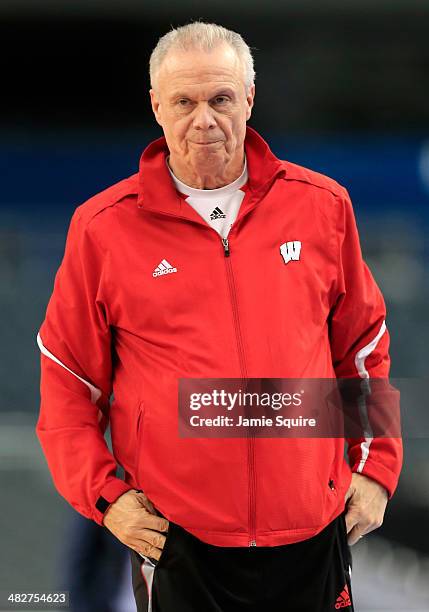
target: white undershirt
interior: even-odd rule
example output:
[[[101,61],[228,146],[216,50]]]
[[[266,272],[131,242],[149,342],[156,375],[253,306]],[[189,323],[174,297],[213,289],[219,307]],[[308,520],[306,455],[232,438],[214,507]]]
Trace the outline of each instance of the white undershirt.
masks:
[[[181,193],[187,196],[185,200],[205,221],[219,233],[222,238],[227,238],[231,226],[237,217],[245,192],[241,189],[248,180],[247,162],[245,157],[244,168],[242,174],[238,178],[228,185],[215,189],[198,189],[190,187],[179,180],[174,174],[169,166],[167,157],[167,166],[177,190]]]

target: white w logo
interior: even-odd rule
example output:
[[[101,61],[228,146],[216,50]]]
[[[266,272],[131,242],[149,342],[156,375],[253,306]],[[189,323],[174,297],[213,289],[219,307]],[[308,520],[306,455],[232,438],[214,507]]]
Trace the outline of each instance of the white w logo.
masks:
[[[280,247],[280,251],[285,263],[286,264],[292,260],[297,261],[300,259],[301,245],[301,241],[290,241],[283,243]]]

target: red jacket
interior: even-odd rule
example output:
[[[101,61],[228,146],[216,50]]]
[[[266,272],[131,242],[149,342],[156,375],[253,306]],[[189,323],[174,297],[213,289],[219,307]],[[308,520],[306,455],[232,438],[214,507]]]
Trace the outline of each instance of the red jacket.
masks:
[[[359,471],[382,484],[393,495],[403,460],[401,438],[351,439],[348,451],[350,465],[344,460],[344,439],[231,438],[227,439],[179,438],[177,428],[178,378],[229,377],[325,378],[334,377],[387,377],[390,370],[384,300],[362,257],[353,211],[346,189],[328,177],[275,157],[264,140],[248,127],[245,145],[249,175],[248,189],[229,236],[229,254],[219,235],[176,192],[164,161],[167,149],[164,137],[152,142],[142,154],[139,173],[115,184],[78,207],[71,220],[64,256],[38,337],[41,354],[41,408],[36,430],[58,491],[77,511],[100,524],[107,507],[129,488],[142,488],[161,513],[207,543],[223,546],[278,545],[304,540],[318,533],[342,511],[352,471]],[[286,264],[279,247],[287,241],[299,241],[302,247],[299,261]],[[178,272],[153,274],[164,259]],[[110,420],[113,457],[103,435]],[[124,468],[125,482],[116,476],[117,462]]]

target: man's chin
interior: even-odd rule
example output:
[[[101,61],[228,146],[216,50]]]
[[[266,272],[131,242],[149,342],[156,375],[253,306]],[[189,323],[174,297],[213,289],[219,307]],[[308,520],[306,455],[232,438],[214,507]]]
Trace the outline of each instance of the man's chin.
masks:
[[[228,157],[225,153],[225,151],[205,151],[200,153],[196,153],[189,155],[188,160],[189,167],[194,169],[195,171],[204,170],[206,171],[211,169],[215,171],[227,165],[228,163]]]

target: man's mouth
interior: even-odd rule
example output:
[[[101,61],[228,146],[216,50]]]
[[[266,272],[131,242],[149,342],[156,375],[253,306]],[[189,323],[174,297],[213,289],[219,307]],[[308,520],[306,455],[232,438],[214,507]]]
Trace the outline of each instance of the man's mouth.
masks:
[[[215,144],[222,141],[218,140],[214,140],[216,141],[197,142],[193,142],[193,144],[200,145],[208,145]]]

